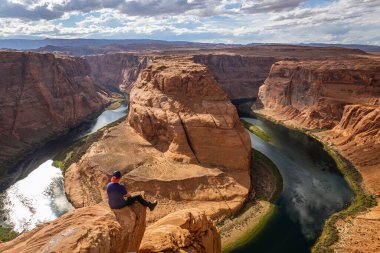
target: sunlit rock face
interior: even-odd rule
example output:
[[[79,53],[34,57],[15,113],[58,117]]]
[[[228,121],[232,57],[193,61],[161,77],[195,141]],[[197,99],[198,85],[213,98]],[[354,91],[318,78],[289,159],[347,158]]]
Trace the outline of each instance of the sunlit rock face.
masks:
[[[358,104],[380,106],[380,59],[376,58],[362,58],[327,60],[280,61],[274,64],[266,81],[260,88],[259,94],[259,98],[264,108],[263,114],[271,115],[277,119],[288,123],[295,126],[313,129],[318,128],[331,128],[338,124],[342,116],[345,104]]]
[[[370,193],[378,196],[380,192],[380,162],[379,158],[380,142],[380,57],[372,55],[364,55],[333,59],[292,61],[281,61],[274,64],[269,75],[264,84],[260,87],[259,96],[262,108],[256,111],[293,127],[320,130],[312,133],[326,143],[331,144],[358,169],[363,179],[362,186]],[[354,217],[348,217],[344,220],[340,220],[335,224],[340,238],[331,248],[336,252],[377,252],[380,247],[377,238],[379,238],[379,222],[380,214],[378,205]]]
[[[194,209],[185,209],[168,215],[148,227],[145,233],[138,253],[169,252],[184,252],[215,253],[221,253],[221,238],[218,230],[210,219],[204,213],[197,209],[193,208]]]
[[[185,59],[176,58],[172,59],[155,60],[141,75],[131,92],[130,109],[128,121],[133,128],[143,137],[155,145],[169,157],[175,160],[210,165],[219,165],[229,168],[248,171],[250,156],[250,140],[248,134],[240,123],[236,109],[230,102],[226,94],[218,85],[205,66],[197,64]]]
[[[59,218],[51,222],[43,224],[29,232],[23,234],[10,242],[0,244],[0,251],[4,253],[22,252],[24,253],[47,252],[77,252],[106,253],[111,252],[120,253],[137,251],[140,245],[145,230],[146,216],[146,208],[139,204],[135,204],[129,207],[115,210],[110,209],[105,202],[100,204],[78,209],[67,213]]]
[[[106,130],[101,138],[89,148],[83,156],[69,167],[65,174],[65,191],[70,201],[77,208],[94,204],[107,199],[104,186],[109,182],[112,172],[117,169],[121,171],[123,175],[121,182],[132,192],[143,192],[148,200],[158,199],[160,203],[155,210],[147,215],[149,224],[173,212],[196,206],[213,219],[219,219],[236,212],[246,200],[250,188],[249,163],[251,150],[249,135],[241,125],[235,108],[229,101],[226,95],[209,73],[205,66],[193,63],[190,58],[161,58],[153,61],[151,66],[143,71],[131,92],[130,111],[128,120]]]
[[[43,54],[27,52],[14,52],[0,51],[0,131],[1,135],[0,142],[0,168],[9,167],[27,152],[36,148],[37,145],[43,143],[47,140],[65,132],[87,119],[103,108],[105,102],[97,92],[90,74],[90,67],[83,58],[59,57],[49,54]]]

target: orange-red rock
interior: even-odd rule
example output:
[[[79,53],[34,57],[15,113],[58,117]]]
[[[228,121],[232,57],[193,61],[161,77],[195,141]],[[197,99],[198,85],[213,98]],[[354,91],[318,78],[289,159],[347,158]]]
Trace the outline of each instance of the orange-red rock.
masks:
[[[159,199],[159,204],[155,211],[148,214],[148,221],[152,222],[174,211],[196,206],[214,219],[218,219],[234,213],[241,207],[247,196],[250,185],[249,169],[250,153],[250,140],[246,131],[241,125],[235,108],[228,100],[226,94],[222,91],[204,66],[192,62],[188,59],[172,58],[156,59],[149,68],[145,70],[131,92],[131,100],[129,120],[131,125],[125,122],[107,130],[101,139],[92,145],[79,161],[71,165],[65,174],[65,192],[75,207],[87,206],[106,199],[105,186],[114,170],[119,169],[123,174],[122,182],[131,192],[143,190],[148,199]]]
[[[91,69],[91,75],[94,79],[96,83],[102,86],[107,88],[108,90],[121,91],[129,94],[130,91],[133,85],[141,71],[146,68],[150,61],[150,58],[146,56],[140,56],[135,54],[123,53],[111,53],[109,54],[104,54],[89,56],[85,57]]]
[[[130,109],[128,120],[131,126],[141,135],[172,159],[178,161],[197,163],[205,165],[223,166],[231,169],[248,171],[251,149],[249,136],[241,124],[235,107],[231,104],[226,95],[213,78],[205,66],[194,63],[187,59],[173,58],[174,59],[155,60],[141,75],[131,92]]]
[[[282,61],[273,65],[269,76],[260,90],[259,96],[264,108],[256,111],[290,126],[309,129],[322,128],[330,129],[313,134],[323,141],[333,146],[358,169],[363,178],[363,187],[371,194],[379,196],[380,190],[380,58],[375,56],[363,56],[355,58],[345,58],[337,60],[331,60]],[[331,246],[334,252],[344,253],[363,252],[378,252],[380,248],[380,216],[379,205],[353,217],[348,217],[335,223],[339,233],[339,240]]]
[[[221,252],[221,240],[219,232],[210,219],[204,213],[197,209],[186,209],[168,215],[148,227],[144,235],[139,251],[139,253],[170,252],[188,252],[211,253],[217,253]]]
[[[369,58],[362,57],[360,58],[351,58],[335,60],[313,60],[291,61],[281,61],[274,64],[263,86],[260,87],[259,96],[261,102],[264,108],[262,113],[272,116],[276,119],[297,127],[314,129],[315,128],[331,128],[338,124],[342,116],[344,106],[348,104],[380,105],[380,59],[368,57]]]
[[[71,128],[82,122],[101,110],[105,103],[97,92],[92,80],[89,76],[90,68],[84,59],[67,57],[62,58],[49,54],[43,54],[27,52],[14,52],[0,51],[0,58],[0,146],[0,168],[9,167],[27,152],[35,149],[37,145],[66,132]]]
[[[230,99],[246,99],[248,98],[253,99],[257,98],[259,88],[267,77],[272,65],[276,60],[276,58],[272,57],[236,55],[220,54],[210,54],[206,55],[197,55],[193,56],[194,62],[206,65],[220,86],[228,95]]]
[[[145,229],[145,222],[146,208],[139,204],[135,204],[130,207],[126,207],[122,209],[111,210],[105,202],[97,205],[76,209],[68,213],[53,221],[41,225],[31,231],[25,233],[10,242],[0,244],[0,252],[6,253],[23,252],[23,253],[48,252],[64,253],[71,252],[106,253],[120,253],[137,251],[140,245]]]

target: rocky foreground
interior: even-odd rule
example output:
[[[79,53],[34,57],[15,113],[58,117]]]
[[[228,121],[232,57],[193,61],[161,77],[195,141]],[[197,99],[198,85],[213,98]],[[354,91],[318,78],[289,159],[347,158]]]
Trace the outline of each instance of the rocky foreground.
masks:
[[[45,143],[46,141],[65,133],[71,128],[88,119],[103,108],[106,101],[97,90],[90,75],[90,68],[85,59],[69,57],[59,57],[52,54],[42,54],[27,52],[14,52],[0,51],[0,155],[0,166],[3,174],[5,168],[9,168],[28,152]]]
[[[358,169],[363,178],[362,186],[369,193],[378,197],[380,193],[380,183],[379,179],[380,165],[380,58],[375,56],[357,56],[357,57],[334,60],[330,59],[318,60],[288,61],[281,61],[274,64],[268,77],[258,93],[262,109],[256,109],[256,112],[281,122],[288,126],[314,131],[314,135],[324,142],[332,145]],[[364,213],[340,221],[336,223],[339,233],[339,241],[332,246],[335,252],[378,252],[380,248],[380,208],[377,206]]]

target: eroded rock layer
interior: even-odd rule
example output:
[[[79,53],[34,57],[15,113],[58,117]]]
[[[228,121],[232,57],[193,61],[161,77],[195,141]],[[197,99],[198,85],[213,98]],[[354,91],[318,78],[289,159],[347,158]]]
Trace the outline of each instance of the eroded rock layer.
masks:
[[[139,251],[139,253],[170,252],[188,252],[211,253],[216,253],[221,252],[221,240],[219,232],[210,219],[204,213],[197,209],[186,209],[168,215],[148,227],[144,235]]]
[[[195,55],[193,58],[195,62],[206,65],[222,89],[228,94],[229,98],[233,100],[238,99],[256,99],[259,88],[267,77],[271,67],[276,60],[274,57],[250,56],[219,54],[211,54],[207,55]]]
[[[269,75],[263,86],[260,86],[259,97],[264,109],[263,113],[272,116],[281,121],[287,121],[288,124],[299,127],[315,129],[316,128],[331,128],[338,124],[342,116],[344,106],[348,104],[380,105],[380,60],[376,58],[364,58],[329,60],[280,61],[273,65]]]
[[[114,53],[110,54],[103,54],[99,55],[87,56],[85,58],[89,64],[91,69],[91,75],[96,81],[96,83],[108,89],[108,90],[119,91],[129,94],[132,87],[137,78],[141,71],[147,67],[150,61],[150,58],[146,56],[139,56],[134,54],[122,53]]]
[[[63,58],[57,57],[51,54],[44,54],[25,52],[11,52],[1,51],[0,56],[0,157],[0,167],[9,167],[28,151],[34,149],[36,145],[65,132],[101,110],[105,102],[96,91],[93,81],[90,77],[90,68],[84,59],[67,57]]]
[[[143,71],[139,80],[132,90],[128,122],[124,122],[107,130],[101,138],[91,146],[78,162],[71,165],[65,174],[65,190],[68,197],[75,207],[87,206],[107,199],[105,187],[113,171],[117,169],[123,173],[122,183],[132,192],[144,192],[148,199],[159,199],[159,204],[154,212],[148,214],[148,222],[152,222],[168,214],[179,210],[196,206],[212,218],[217,219],[236,212],[243,204],[247,196],[250,185],[249,169],[250,153],[250,140],[248,134],[241,125],[235,108],[229,101],[226,94],[221,90],[205,67],[182,58],[166,58],[155,60],[147,70]]]
[[[100,204],[78,209],[70,212],[51,222],[41,225],[31,231],[25,233],[10,242],[0,244],[0,251],[4,253],[21,252],[25,253],[48,252],[64,253],[71,252],[108,253],[108,252],[119,253],[138,251],[145,229],[145,222],[146,208],[138,204],[116,210],[111,210],[105,202]]]
[[[299,61],[282,61],[273,65],[269,76],[260,90],[259,96],[263,107],[258,112],[281,122],[288,126],[307,129],[330,129],[312,133],[319,138],[334,147],[358,169],[363,179],[362,185],[370,195],[380,196],[380,96],[380,58],[375,56],[364,56],[356,58],[346,58],[337,60]],[[339,239],[331,248],[336,252],[378,252],[380,248],[380,216],[379,205],[355,216],[340,220],[335,224],[339,233]]]
[[[227,96],[215,81],[205,66],[177,58],[172,59],[156,60],[143,72],[131,92],[130,109],[128,120],[130,124],[138,133],[157,147],[173,160],[197,163],[205,165],[213,165],[248,171],[250,158],[250,140],[248,134],[240,123],[236,109],[229,101]]]
[[[321,139],[336,146],[343,155],[351,161],[359,171],[363,179],[363,186],[372,194],[380,197],[380,106],[347,105],[344,110],[340,123],[331,130],[322,132],[317,134]],[[336,225],[339,232],[340,239],[333,247],[336,252],[348,253],[355,252],[376,252],[380,251],[380,207],[376,206],[367,212],[354,217],[339,221]]]

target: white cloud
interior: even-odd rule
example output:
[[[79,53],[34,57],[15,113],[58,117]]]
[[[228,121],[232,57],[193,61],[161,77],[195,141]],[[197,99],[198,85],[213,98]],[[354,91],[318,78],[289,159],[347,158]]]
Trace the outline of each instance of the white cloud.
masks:
[[[3,37],[22,36],[63,37],[90,37],[129,38],[137,36],[156,39],[185,40],[237,43],[266,42],[296,43],[301,42],[352,43],[379,44],[380,18],[380,0],[367,0],[358,2],[353,0],[338,0],[308,8],[304,0],[264,0],[260,1],[248,0],[241,1],[213,0],[209,1],[193,0],[176,0],[172,1],[156,0],[144,0],[140,1],[128,0],[56,0],[52,1],[44,0],[8,0],[0,3],[0,27]]]

